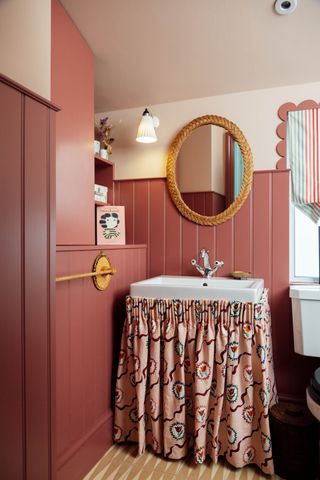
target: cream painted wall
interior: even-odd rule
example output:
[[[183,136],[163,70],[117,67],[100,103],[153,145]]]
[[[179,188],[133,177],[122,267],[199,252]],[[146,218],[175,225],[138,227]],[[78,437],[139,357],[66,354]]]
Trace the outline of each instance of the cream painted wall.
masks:
[[[160,125],[157,131],[159,141],[154,144],[138,144],[135,139],[140,117],[145,107],[114,111],[97,115],[98,118],[108,115],[114,127],[113,132],[115,139],[112,158],[116,166],[116,179],[166,177],[165,167],[167,150],[176,133],[185,124],[196,117],[207,114],[214,114],[224,116],[236,123],[243,131],[251,146],[254,158],[254,170],[274,169],[278,158],[275,148],[279,140],[276,134],[276,128],[280,121],[277,115],[278,107],[288,101],[298,103],[306,99],[320,100],[320,82],[244,92],[156,105],[148,105],[149,111],[160,118]]]
[[[0,0],[0,72],[45,98],[50,99],[51,53],[51,0]]]

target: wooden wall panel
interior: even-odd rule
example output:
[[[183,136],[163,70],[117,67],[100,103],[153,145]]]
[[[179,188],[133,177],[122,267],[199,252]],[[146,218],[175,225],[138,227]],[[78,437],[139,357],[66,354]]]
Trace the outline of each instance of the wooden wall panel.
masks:
[[[52,0],[51,31],[51,99],[62,108],[57,117],[57,133],[56,137],[57,145],[56,156],[57,178],[57,243],[63,245],[95,244],[94,213],[94,155],[93,150],[94,128],[94,56],[88,45],[58,0]]]
[[[2,272],[7,272],[0,279],[1,313],[0,320],[0,380],[3,387],[0,394],[1,412],[0,424],[1,478],[14,479],[50,480],[51,476],[53,439],[52,418],[54,407],[52,403],[52,383],[54,373],[51,369],[52,334],[52,291],[55,257],[51,244],[55,243],[54,202],[55,163],[54,158],[55,126],[54,122],[55,106],[7,78],[0,75],[0,138],[1,146],[0,197],[2,208],[0,244],[1,249],[0,264]]]
[[[22,344],[23,334],[22,292],[23,288],[22,263],[23,258],[22,253],[22,148],[21,140],[22,134],[22,94],[12,88],[0,82],[0,103],[1,107],[0,124],[0,142],[1,146],[0,179],[1,228],[0,243],[1,252],[0,259],[0,267],[2,274],[0,278],[0,293],[1,305],[0,328],[0,380],[1,384],[0,393],[0,464],[1,476],[6,479],[23,479],[24,461],[23,445],[24,441],[23,392],[24,385]]]
[[[80,480],[112,444],[114,367],[117,363],[117,357],[125,314],[125,296],[129,291],[130,283],[146,278],[146,246],[116,246],[104,248],[100,245],[95,247],[59,247],[57,254],[57,276],[91,271],[95,257],[102,249],[109,257],[112,264],[117,270],[107,290],[101,292],[95,289],[91,279],[86,279],[57,284],[56,293],[56,411],[57,469],[57,480]]]
[[[166,189],[166,179],[118,181],[116,191],[124,183],[133,183],[134,197],[131,201],[135,204],[150,201],[143,209],[150,212],[151,199],[160,199],[155,209],[153,200],[152,212],[149,216],[148,226],[143,222],[145,232],[149,229],[152,240],[148,242],[149,276],[161,274],[183,275],[197,275],[190,262],[193,257],[197,258],[200,248],[207,248],[210,252],[210,258],[223,260],[225,264],[217,275],[227,275],[234,269],[250,270],[255,278],[264,278],[266,287],[270,289],[269,295],[273,322],[273,342],[275,362],[275,369],[278,389],[282,398],[291,399],[304,398],[305,386],[315,366],[315,361],[295,354],[293,350],[291,312],[291,306],[288,292],[289,286],[289,171],[256,171],[254,175],[252,192],[240,211],[229,221],[215,227],[198,226],[181,217],[167,193],[165,203],[159,193]],[[141,182],[149,188],[149,197],[144,194],[140,199]],[[133,225],[140,221],[134,211]],[[130,206],[125,203],[126,208]]]
[[[234,270],[240,270],[248,272],[253,272],[253,267],[252,255],[253,249],[253,232],[251,227],[252,223],[252,195],[251,193],[237,214],[234,219]]]
[[[48,193],[50,162],[49,112],[46,107],[31,99],[25,98],[25,169],[24,173],[25,187],[25,200],[24,205],[25,227],[24,247],[25,265],[25,331],[26,431],[27,477],[36,480],[42,480],[50,476],[51,425],[50,396],[50,381],[48,377],[50,356],[49,357],[50,331],[50,292],[48,288],[48,280],[50,276],[48,253],[50,246],[50,238],[49,197]]]
[[[166,214],[165,237],[166,246],[165,269],[165,273],[168,275],[176,275],[182,273],[182,218],[172,201],[167,191],[166,202]]]
[[[263,173],[256,172],[254,176],[252,197],[253,195],[253,221],[252,225],[253,235],[253,271],[258,278],[264,278],[266,287],[272,289],[271,267],[272,245],[272,230],[273,232],[271,203],[272,199],[272,176],[271,172]],[[289,272],[284,264],[285,275],[287,275],[287,283],[289,279]],[[289,243],[287,246],[287,257],[289,254]],[[288,207],[288,199],[284,202]]]
[[[148,244],[149,240],[149,181],[142,181],[135,184],[135,191],[134,214],[131,222],[134,218],[134,243],[139,244]]]
[[[152,255],[152,259],[150,259],[149,272],[151,276],[159,275],[164,271],[165,265],[166,246],[165,239],[165,218],[166,210],[165,206],[166,192],[166,185],[162,182],[153,183],[153,187],[150,191],[150,255]]]
[[[234,218],[229,220],[229,221],[219,225],[217,225],[216,230],[217,230],[216,237],[216,259],[224,261],[224,266],[219,269],[218,275],[225,276],[235,269],[234,264]]]
[[[126,205],[125,213],[126,231],[126,244],[132,244],[134,237],[134,223],[133,219],[134,217],[133,213],[134,209],[134,191],[135,185],[131,182],[125,182],[119,185],[119,205]]]

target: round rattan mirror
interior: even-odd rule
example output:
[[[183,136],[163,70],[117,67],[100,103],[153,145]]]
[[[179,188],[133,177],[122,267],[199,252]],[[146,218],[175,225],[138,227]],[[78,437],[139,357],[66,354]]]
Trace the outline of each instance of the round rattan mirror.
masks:
[[[178,133],[170,145],[167,160],[167,184],[169,192],[174,203],[181,214],[189,220],[201,225],[216,225],[224,222],[231,218],[241,207],[251,191],[253,168],[253,159],[250,147],[244,135],[237,125],[223,117],[212,115],[206,115],[193,120],[183,127]],[[190,134],[200,127],[207,125],[222,127],[237,144],[241,153],[243,165],[242,180],[239,192],[230,204],[222,211],[215,215],[204,215],[199,213],[188,206],[183,197],[177,182],[177,161],[183,142],[189,138]],[[180,159],[179,168],[182,168]]]

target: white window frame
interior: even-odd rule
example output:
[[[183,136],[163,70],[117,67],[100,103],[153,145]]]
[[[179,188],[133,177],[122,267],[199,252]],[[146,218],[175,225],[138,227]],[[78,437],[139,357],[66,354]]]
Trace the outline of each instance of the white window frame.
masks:
[[[289,266],[290,274],[290,282],[299,283],[319,283],[319,277],[309,277],[295,276],[295,207],[290,200],[289,205],[290,235],[289,247],[290,253],[290,262]]]

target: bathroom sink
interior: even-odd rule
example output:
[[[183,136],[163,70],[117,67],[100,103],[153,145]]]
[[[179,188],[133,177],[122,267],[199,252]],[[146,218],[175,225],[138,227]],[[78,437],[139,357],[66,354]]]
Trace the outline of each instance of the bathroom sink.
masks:
[[[129,293],[133,296],[138,296],[148,298],[159,298],[200,299],[221,300],[219,299],[242,301],[255,302],[259,301],[264,287],[264,279],[259,279],[237,280],[221,277],[209,278],[190,276],[168,276],[162,275],[131,284]]]

